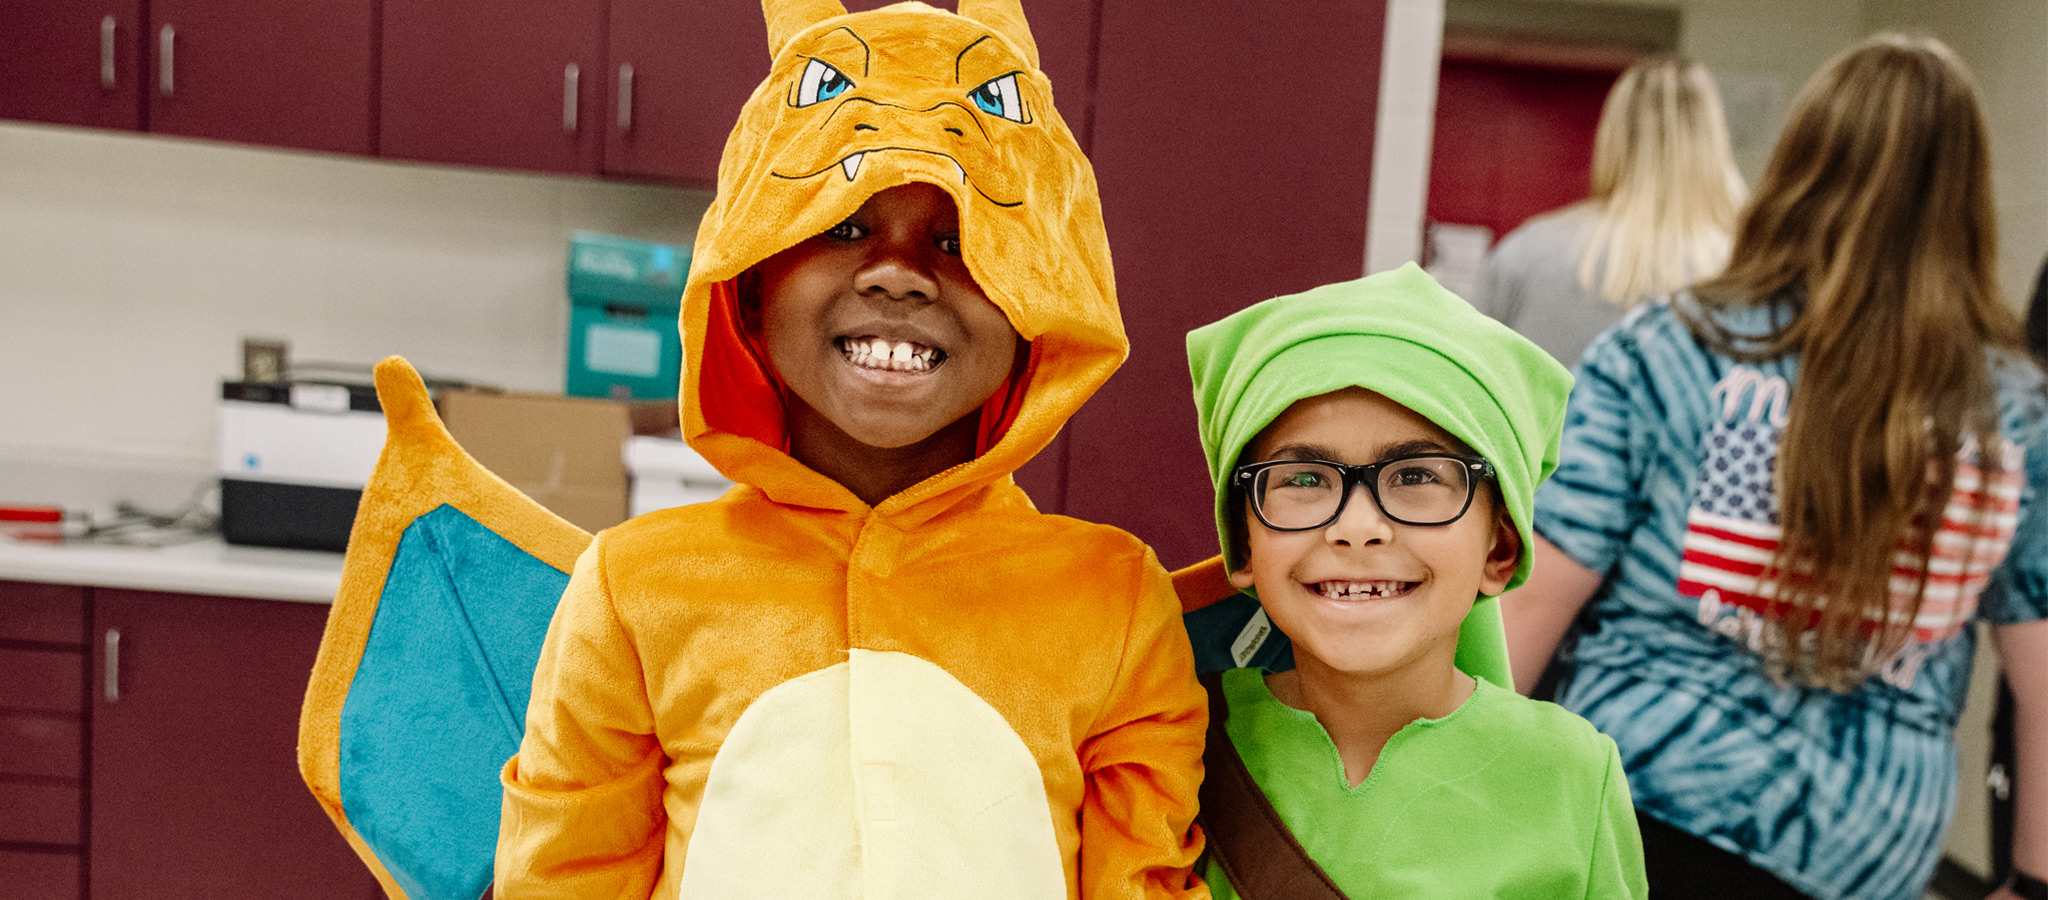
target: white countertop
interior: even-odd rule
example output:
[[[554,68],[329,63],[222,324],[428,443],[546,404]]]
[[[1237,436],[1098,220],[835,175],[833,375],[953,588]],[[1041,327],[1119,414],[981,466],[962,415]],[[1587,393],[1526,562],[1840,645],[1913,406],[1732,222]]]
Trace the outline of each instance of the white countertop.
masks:
[[[74,540],[61,543],[12,539],[0,529],[0,579],[329,604],[340,584],[343,556],[337,553],[228,545],[209,533],[204,539],[135,527],[118,528],[123,520],[112,512],[118,500],[160,513],[193,507],[217,482],[211,461],[111,455],[82,450],[40,448],[0,443],[0,503],[62,506],[71,516],[88,515],[101,526],[113,525],[136,540],[136,544]],[[75,533],[76,519],[67,523],[67,533]]]
[[[343,556],[338,553],[227,545],[215,537],[162,548],[79,542],[59,543],[0,539],[0,579],[330,604],[340,584]]]

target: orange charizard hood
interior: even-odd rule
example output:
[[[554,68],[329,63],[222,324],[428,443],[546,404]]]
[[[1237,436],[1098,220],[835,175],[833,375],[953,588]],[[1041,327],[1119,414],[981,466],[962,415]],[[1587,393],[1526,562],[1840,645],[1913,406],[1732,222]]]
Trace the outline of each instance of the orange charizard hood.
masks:
[[[1005,477],[1037,453],[1121,362],[1128,348],[1117,309],[1096,184],[1089,164],[1053,106],[1052,92],[1017,0],[960,0],[958,15],[914,1],[848,15],[836,0],[765,0],[773,69],[744,107],[721,160],[716,199],[701,222],[680,315],[685,357],[680,399],[683,434],[694,448],[729,477],[786,504],[860,512],[866,507],[841,485],[810,470],[783,452],[783,410],[778,380],[738,324],[741,275],[768,258],[843,221],[877,191],[922,181],[948,192],[959,213],[963,259],[982,290],[1031,346],[1031,357],[982,413],[983,450],[978,458],[885,499],[877,511],[923,519],[967,492]]]

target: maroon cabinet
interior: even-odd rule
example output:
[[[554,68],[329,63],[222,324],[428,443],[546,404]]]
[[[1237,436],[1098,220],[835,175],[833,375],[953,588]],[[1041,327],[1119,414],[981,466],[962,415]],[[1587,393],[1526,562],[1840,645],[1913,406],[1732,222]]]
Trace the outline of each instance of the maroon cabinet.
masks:
[[[604,75],[608,101],[602,116],[605,128],[603,169],[606,173],[667,179],[705,187],[714,186],[719,158],[742,105],[769,70],[766,29],[758,4],[664,0],[611,0],[609,14],[609,65]]]
[[[128,129],[337,152],[371,152],[375,0],[303,0],[283,4],[268,0],[151,0],[146,9],[141,0],[46,0],[0,5],[0,117]]]
[[[385,157],[587,174],[599,171],[606,114],[605,0],[383,0],[379,151]]]
[[[145,41],[150,65],[142,85],[149,102],[148,127],[154,132],[366,155],[372,148],[376,0],[150,0],[150,26]]]
[[[143,28],[141,0],[46,0],[0,4],[0,118],[126,129],[142,128],[140,52]]]
[[[295,761],[298,714],[328,610],[326,605],[94,589],[89,846],[90,898],[286,897],[367,900],[380,894],[373,877],[353,854],[301,781]]]
[[[329,607],[321,605],[0,581],[0,898],[7,900],[140,900],[144,898],[376,898],[382,891],[314,801],[296,771],[296,735],[299,709]]]
[[[749,0],[303,0],[287,3],[252,0],[40,0],[0,7],[0,118],[59,122],[425,161],[581,174],[612,174],[709,187],[739,108],[768,71],[769,58],[760,4]],[[1028,14],[1066,120],[1086,148],[1090,135],[1099,0],[1039,0]],[[853,11],[883,6],[887,0],[848,0]]]
[[[85,727],[86,592],[84,588],[0,581],[0,897],[74,900],[82,896],[85,772],[82,739]]]
[[[1101,4],[1091,141],[1131,354],[1125,365],[1070,423],[1064,439],[1063,502],[1055,508],[1067,514],[1124,527],[1152,545],[1168,568],[1187,565],[1217,553],[1211,490],[1197,437],[1185,346],[1185,332],[1263,299],[1362,275],[1385,0],[1303,6],[1253,16],[1236,0],[1133,0]]]

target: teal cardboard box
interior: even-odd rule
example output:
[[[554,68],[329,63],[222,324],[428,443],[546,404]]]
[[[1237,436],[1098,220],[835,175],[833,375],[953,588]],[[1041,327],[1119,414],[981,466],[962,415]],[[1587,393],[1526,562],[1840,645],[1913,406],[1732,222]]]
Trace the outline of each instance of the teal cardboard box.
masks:
[[[690,261],[690,249],[589,232],[574,232],[571,237],[567,281],[571,310],[565,393],[572,396],[601,397],[619,400],[675,398],[678,390],[681,353],[678,326],[680,300]]]

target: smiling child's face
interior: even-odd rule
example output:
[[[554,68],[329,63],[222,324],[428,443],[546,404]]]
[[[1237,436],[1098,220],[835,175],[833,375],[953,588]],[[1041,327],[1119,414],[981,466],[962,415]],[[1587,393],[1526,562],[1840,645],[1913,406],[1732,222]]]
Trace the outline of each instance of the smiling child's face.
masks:
[[[950,195],[932,185],[912,182],[875,193],[846,221],[761,263],[760,336],[772,365],[797,398],[851,439],[870,448],[895,449],[919,443],[964,420],[979,409],[1002,383],[1016,360],[1020,339],[1001,310],[986,298],[961,258],[958,215]]]
[[[1388,675],[1454,658],[1460,625],[1479,594],[1499,594],[1514,571],[1520,548],[1517,534],[1483,485],[1464,515],[1447,525],[1413,526],[1393,522],[1381,512],[1364,485],[1355,487],[1339,518],[1321,529],[1278,533],[1261,524],[1247,506],[1244,519],[1249,553],[1245,567],[1230,575],[1238,588],[1256,587],[1260,601],[1275,625],[1294,642],[1298,664],[1318,664],[1353,675]],[[1254,439],[1248,461],[1315,459],[1358,465],[1422,453],[1471,454],[1461,443],[1435,424],[1387,397],[1359,388],[1349,388],[1295,402]]]

